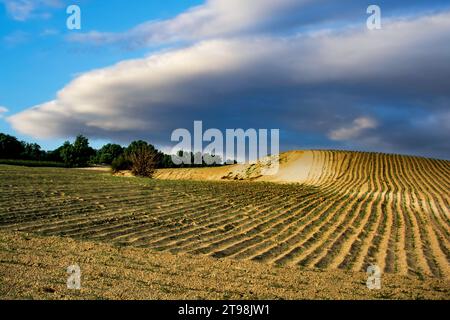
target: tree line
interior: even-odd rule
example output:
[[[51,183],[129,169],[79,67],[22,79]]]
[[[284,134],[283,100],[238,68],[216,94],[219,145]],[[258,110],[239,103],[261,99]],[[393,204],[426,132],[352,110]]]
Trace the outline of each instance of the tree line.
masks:
[[[133,162],[151,161],[155,168],[201,167],[209,166],[204,162],[201,164],[191,165],[187,164],[177,165],[173,163],[171,155],[168,155],[158,150],[152,145],[145,141],[141,140],[131,142],[127,147],[110,143],[103,146],[99,149],[95,149],[90,146],[88,138],[82,135],[77,136],[73,143],[66,141],[63,145],[56,149],[51,151],[44,151],[38,144],[19,141],[16,137],[6,134],[0,133],[0,159],[60,163],[67,167],[73,168],[90,166],[95,165],[111,165],[114,171],[131,169]],[[221,157],[217,156],[219,160],[217,163],[222,163]],[[190,155],[193,160],[195,155],[191,152]]]

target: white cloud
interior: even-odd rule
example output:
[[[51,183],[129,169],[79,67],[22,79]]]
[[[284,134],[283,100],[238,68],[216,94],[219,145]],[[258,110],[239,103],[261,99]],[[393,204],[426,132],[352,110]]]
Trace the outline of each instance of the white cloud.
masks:
[[[130,130],[154,126],[153,120],[161,108],[177,110],[187,102],[195,104],[206,96],[216,92],[218,98],[225,94],[230,95],[255,88],[286,87],[295,87],[333,81],[380,81],[394,77],[409,77],[409,65],[415,65],[415,61],[428,58],[437,62],[445,62],[445,52],[449,46],[450,12],[444,15],[423,18],[413,21],[396,23],[385,27],[385,31],[379,34],[358,31],[342,34],[330,34],[310,37],[278,38],[266,38],[205,41],[186,49],[176,50],[152,55],[147,58],[122,62],[111,67],[90,72],[80,76],[59,92],[55,100],[32,108],[10,118],[11,122],[18,131],[36,136],[57,136],[66,130],[65,122],[71,121],[88,128],[113,131]],[[435,50],[413,52],[412,47],[420,48],[425,43],[435,43]],[[40,124],[47,118],[53,120],[62,120],[43,129]],[[137,109],[145,109],[146,118],[139,114]],[[120,116],[122,121],[115,121]],[[443,57],[438,56],[443,51]]]
[[[343,22],[356,24],[362,27],[361,20],[366,14],[366,8],[358,1],[348,1],[344,4],[335,0],[206,0],[204,4],[192,8],[171,19],[148,21],[128,30],[121,32],[110,32],[92,31],[85,33],[68,34],[67,40],[75,42],[100,45],[117,43],[128,48],[156,45],[180,41],[185,42],[191,42],[222,38],[239,37],[257,34],[279,34],[287,31],[293,33],[302,28],[323,28],[327,23],[332,29]],[[388,13],[391,9],[398,10],[406,10],[403,1],[383,1],[382,6]],[[408,6],[423,6],[423,0],[408,0]],[[432,8],[434,3],[427,4]],[[383,17],[385,22],[388,18]]]
[[[61,90],[53,100],[11,116],[7,119],[17,131],[38,138],[65,137],[83,133],[93,138],[133,138],[154,135],[168,139],[172,129],[191,125],[193,120],[206,120],[210,123],[222,123],[229,127],[235,127],[237,119],[272,123],[280,115],[290,110],[292,101],[300,101],[295,116],[300,119],[307,110],[302,109],[305,93],[315,94],[316,100],[325,99],[332,89],[348,93],[362,101],[385,93],[392,100],[411,101],[417,94],[425,95],[425,100],[436,96],[447,97],[450,91],[448,58],[450,53],[450,11],[440,14],[402,21],[385,23],[381,32],[370,32],[364,28],[289,37],[253,37],[203,41],[188,48],[164,51],[145,58],[122,62],[108,68],[91,71],[78,77]],[[330,100],[326,102],[333,111],[308,120],[313,124],[319,120],[326,124],[320,128],[320,134],[337,141],[352,139],[368,130],[377,128],[377,122],[364,116],[364,111],[353,115],[355,122],[349,126],[344,125],[330,133],[335,124],[325,120],[332,115],[341,115],[348,119],[348,107],[345,101]],[[273,105],[268,108],[266,102],[272,95],[276,96]]]
[[[93,32],[68,35],[71,41],[104,44],[118,42],[127,42],[132,46],[138,46],[164,42],[186,40],[190,41],[203,40],[237,34],[241,35],[251,31],[278,23],[284,23],[286,16],[300,10],[303,6],[315,2],[311,0],[249,0],[245,1],[239,0],[209,0],[204,4],[193,8],[171,19],[159,21],[152,21],[144,23],[123,33],[114,33],[93,31]]]
[[[9,112],[9,111],[6,107],[0,106],[0,118],[3,118],[5,113]]]
[[[331,131],[329,135],[330,139],[338,141],[343,141],[356,139],[360,137],[365,131],[369,129],[373,129],[377,128],[378,124],[376,120],[372,118],[368,117],[362,117],[354,120],[352,124],[346,127]]]
[[[26,21],[31,17],[35,16],[36,11],[40,11],[42,9],[46,7],[54,8],[56,7],[60,7],[64,4],[62,0],[0,0],[5,6],[7,11],[12,18],[18,21]],[[42,13],[37,16],[43,17],[47,17],[49,15],[46,13]]]

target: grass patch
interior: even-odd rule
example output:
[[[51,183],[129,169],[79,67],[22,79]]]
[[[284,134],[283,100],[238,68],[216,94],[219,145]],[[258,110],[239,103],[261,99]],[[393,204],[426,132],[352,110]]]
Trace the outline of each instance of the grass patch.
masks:
[[[53,167],[60,168],[64,168],[66,167],[64,163],[56,162],[44,161],[24,160],[18,160],[0,159],[0,165],[9,165],[13,166],[30,167],[49,167],[49,168]]]

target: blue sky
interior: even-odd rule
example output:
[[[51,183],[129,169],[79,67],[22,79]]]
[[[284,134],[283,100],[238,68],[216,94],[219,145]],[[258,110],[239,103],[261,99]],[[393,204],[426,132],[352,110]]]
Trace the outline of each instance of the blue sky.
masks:
[[[28,141],[36,141],[48,150],[79,133],[87,134],[98,145],[107,141],[123,143],[142,137],[163,148],[170,146],[170,133],[177,128],[191,128],[194,120],[204,120],[205,127],[228,128],[276,128],[281,130],[282,150],[301,148],[325,148],[393,152],[443,158],[449,158],[450,87],[450,31],[448,23],[450,16],[448,1],[370,1],[290,0],[245,2],[234,0],[134,1],[66,0],[0,0],[0,130]],[[69,31],[66,27],[66,6],[75,3],[80,6],[82,14],[82,31]],[[368,31],[366,25],[366,9],[371,3],[381,6],[383,27],[377,31]]]
[[[71,44],[63,39],[69,34],[79,32],[67,30],[66,25],[68,14],[66,14],[67,1],[63,6],[54,8],[42,5],[42,10],[52,15],[48,18],[30,17],[23,21],[16,20],[7,11],[5,5],[0,5],[0,106],[7,106],[10,115],[29,107],[54,98],[56,92],[62,88],[76,75],[92,69],[109,66],[122,60],[141,57],[149,52],[149,48],[131,51],[108,47],[80,48]],[[202,0],[133,1],[131,6],[128,1],[118,0],[105,1],[95,0],[71,1],[70,4],[78,4],[82,10],[82,31],[95,30],[120,31],[125,30],[148,20],[166,19],[178,14],[192,6],[200,4]],[[8,122],[0,120],[0,132],[5,132],[27,140],[34,139],[15,131]],[[42,146],[48,149],[55,148],[63,139],[45,139],[40,141]]]

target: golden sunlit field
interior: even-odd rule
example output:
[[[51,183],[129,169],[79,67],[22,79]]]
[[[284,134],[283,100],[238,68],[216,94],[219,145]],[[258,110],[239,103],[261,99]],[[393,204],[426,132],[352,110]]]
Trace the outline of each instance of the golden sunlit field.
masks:
[[[135,298],[180,299],[213,298],[294,299],[305,298],[338,299],[378,298],[411,299],[445,299],[450,297],[450,221],[449,211],[450,162],[394,155],[329,151],[283,153],[279,174],[272,177],[260,176],[261,165],[240,165],[208,169],[176,169],[160,170],[155,180],[112,176],[108,173],[83,170],[32,168],[0,166],[0,271],[2,275],[0,294],[2,298]],[[83,271],[84,286],[79,293],[68,292],[65,286],[67,265],[78,263]],[[366,287],[366,269],[372,264],[378,265],[383,273],[383,289],[372,291]]]

